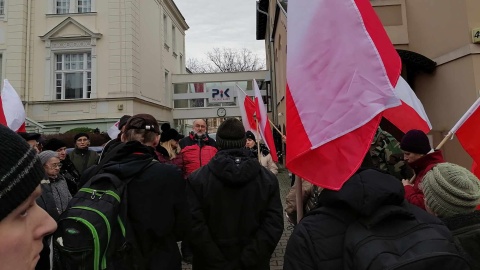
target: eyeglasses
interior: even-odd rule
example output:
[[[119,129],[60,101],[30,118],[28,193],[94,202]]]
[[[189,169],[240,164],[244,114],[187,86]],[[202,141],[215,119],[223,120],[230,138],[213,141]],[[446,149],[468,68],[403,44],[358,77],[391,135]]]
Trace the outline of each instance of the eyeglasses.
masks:
[[[195,125],[195,128],[199,128],[204,129],[207,127],[204,125]]]
[[[49,169],[54,169],[59,168],[59,170],[62,166],[62,164],[60,163],[55,163],[50,165],[46,165],[44,166],[51,168]]]

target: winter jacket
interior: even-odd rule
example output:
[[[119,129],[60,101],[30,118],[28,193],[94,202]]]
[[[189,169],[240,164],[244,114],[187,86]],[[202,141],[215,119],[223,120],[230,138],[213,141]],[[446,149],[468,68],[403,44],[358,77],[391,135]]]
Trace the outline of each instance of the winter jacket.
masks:
[[[80,178],[80,174],[79,173],[76,169],[74,165],[71,161],[69,155],[66,155],[65,159],[61,161],[62,166],[59,173],[66,180],[68,187],[69,190],[72,195],[75,195],[78,190],[78,182]]]
[[[132,226],[133,233],[136,237],[135,243],[143,257],[142,264],[146,266],[141,269],[181,269],[181,257],[176,241],[181,241],[187,233],[190,226],[190,216],[185,195],[185,182],[182,178],[181,172],[174,166],[153,161],[155,154],[154,149],[143,145],[139,142],[135,141],[123,144],[116,154],[108,157],[102,171],[115,174],[121,179],[127,179],[135,176],[128,185],[127,189],[128,215],[128,223]],[[95,167],[85,172],[87,178]]]
[[[269,170],[276,175],[278,172],[278,168],[273,160],[269,150],[264,144],[260,144],[260,157],[259,161],[261,165]],[[258,156],[258,149],[256,144],[254,147],[249,150],[252,152],[257,158]]]
[[[76,169],[79,173],[80,175],[88,168],[97,163],[98,159],[98,154],[94,151],[86,149],[81,149],[75,148],[73,151],[68,154],[69,157]]]
[[[237,149],[233,150],[220,150],[208,164],[191,174],[187,182],[187,194],[193,219],[191,241],[194,249],[193,264],[193,269],[199,270],[204,269],[214,270],[233,269],[247,269],[251,270],[270,269],[270,258],[282,234],[284,225],[283,220],[278,181],[273,174],[261,166],[256,158],[251,155],[247,149]]]
[[[409,185],[404,186],[405,190],[405,199],[409,202],[423,209],[425,209],[424,195],[422,190],[418,187],[423,180],[423,178],[429,170],[439,163],[445,163],[441,150],[437,150],[424,156],[409,164],[415,173],[415,177],[413,180],[413,186]]]
[[[344,263],[344,237],[348,226],[358,218],[363,216],[368,217],[377,211],[380,207],[388,205],[404,205],[410,209],[414,215],[428,221],[427,223],[446,236],[451,237],[450,233],[440,220],[424,211],[410,205],[404,199],[404,190],[401,183],[395,177],[373,169],[358,172],[348,180],[339,191],[335,191],[324,189],[318,197],[320,206],[306,215],[295,228],[288,242],[284,258],[284,270],[311,270],[315,269],[322,270],[341,270],[346,269]]]
[[[480,250],[480,211],[476,211],[468,214],[462,214],[447,218],[443,219],[442,220],[450,230],[451,230],[457,244],[461,246],[468,255],[473,270],[480,270],[480,256],[479,258]]]
[[[189,136],[182,139],[179,143],[182,150],[181,151],[183,156],[184,166],[187,178],[193,171],[207,164],[213,157],[217,152],[216,144],[214,140],[206,136],[202,138],[198,138],[194,135],[190,134]]]
[[[182,175],[185,179],[186,173],[184,167],[183,155],[182,153],[178,153],[174,159],[170,159],[170,157],[168,151],[163,147],[159,145],[156,148],[156,154],[159,161],[161,163],[171,164],[176,166],[181,170],[182,174]]]
[[[302,195],[304,205],[303,209],[305,214],[317,207],[318,197],[321,192],[323,188],[314,185],[306,180],[302,180]],[[286,204],[285,211],[290,222],[297,225],[297,211],[296,196],[297,180],[294,184],[290,189],[285,199]]]

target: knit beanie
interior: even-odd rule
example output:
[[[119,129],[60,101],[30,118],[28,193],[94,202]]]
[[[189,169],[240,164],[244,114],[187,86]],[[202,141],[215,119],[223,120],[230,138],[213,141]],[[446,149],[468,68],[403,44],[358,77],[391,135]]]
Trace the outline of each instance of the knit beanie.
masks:
[[[79,133],[74,136],[74,141],[76,141],[81,137],[87,137],[85,138],[90,139],[88,134],[83,132]]]
[[[254,134],[254,133],[249,130],[249,131],[246,132],[246,138],[249,139],[250,139],[256,142],[256,138]]]
[[[49,150],[56,151],[61,148],[64,147],[66,147],[66,144],[62,141],[56,138],[50,138],[46,143],[43,148],[45,150]]]
[[[48,151],[41,151],[43,152],[39,153],[39,157],[42,165],[46,165],[45,164],[50,158],[54,157],[58,157],[58,153],[50,150],[46,150]]]
[[[429,140],[427,136],[423,131],[419,130],[409,130],[403,137],[400,144],[400,148],[404,151],[407,151],[413,153],[420,154],[424,154],[424,155],[431,151],[431,148]]]
[[[232,149],[241,148],[245,147],[246,142],[245,131],[243,124],[237,119],[233,118],[229,118],[222,123],[219,127],[216,134],[216,144],[219,149]]]
[[[473,212],[480,203],[480,182],[478,178],[465,168],[451,163],[439,163],[426,174],[421,184],[425,198],[426,205],[438,216],[443,218],[453,216],[459,214]]]
[[[43,178],[45,174],[43,167],[37,154],[35,149],[30,146],[25,140],[7,127],[0,125],[0,214],[0,221],[2,220],[27,199],[33,192]]]

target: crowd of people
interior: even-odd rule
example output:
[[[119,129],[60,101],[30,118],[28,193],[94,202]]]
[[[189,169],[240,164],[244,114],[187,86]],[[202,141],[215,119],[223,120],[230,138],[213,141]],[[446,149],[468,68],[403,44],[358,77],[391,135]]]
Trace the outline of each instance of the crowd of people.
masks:
[[[191,133],[184,137],[167,123],[161,124],[150,114],[138,114],[133,116],[125,115],[119,121],[119,136],[104,145],[102,154],[89,150],[90,138],[88,132],[74,135],[75,148],[67,154],[65,142],[55,137],[39,144],[40,134],[14,132],[0,125],[0,262],[0,269],[76,269],[91,256],[93,260],[86,269],[167,269],[181,269],[181,260],[193,265],[194,269],[269,269],[271,256],[283,232],[284,213],[295,228],[288,242],[285,254],[284,269],[362,269],[363,265],[376,266],[368,269],[379,269],[408,264],[416,270],[423,264],[439,269],[480,269],[480,212],[475,209],[480,203],[480,180],[465,168],[445,161],[440,150],[433,149],[426,134],[419,130],[408,131],[399,142],[380,128],[359,170],[337,191],[322,188],[306,181],[302,181],[304,218],[296,221],[295,183],[286,198],[286,209],[282,207],[277,175],[278,169],[267,148],[235,118],[226,119],[218,128],[215,141],[208,136],[206,122],[202,119],[194,120]],[[96,236],[85,243],[105,248],[101,252],[87,252],[69,245],[85,233],[78,227],[65,227],[65,219],[89,225],[87,216],[74,216],[80,209],[100,216],[107,224],[104,232],[99,224],[88,226],[87,232]],[[115,213],[115,224],[110,223],[110,210],[101,211],[94,204],[109,198],[118,208]],[[120,193],[95,188],[107,186],[107,182],[99,182],[113,177],[125,183],[125,188],[117,186]],[[100,243],[104,233],[108,238],[107,244]],[[390,239],[388,245],[381,242],[386,238]]]

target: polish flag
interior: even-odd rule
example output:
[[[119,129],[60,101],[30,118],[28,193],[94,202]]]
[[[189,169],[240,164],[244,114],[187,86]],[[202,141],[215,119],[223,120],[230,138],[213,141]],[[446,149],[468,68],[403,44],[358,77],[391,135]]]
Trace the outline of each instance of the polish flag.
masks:
[[[111,139],[116,139],[120,133],[121,132],[118,128],[120,121],[118,121],[107,130],[107,133]]]
[[[401,100],[401,104],[402,105],[385,110],[383,116],[404,133],[406,133],[412,129],[416,129],[421,130],[425,133],[429,133],[432,127],[427,115],[422,104],[409,85],[402,77],[400,77],[395,87],[395,93]]]
[[[467,153],[473,158],[474,164],[472,167],[472,172],[478,177],[480,177],[480,171],[476,164],[480,164],[480,141],[478,138],[478,134],[480,134],[480,97],[469,109],[464,115],[457,123],[452,129],[449,133],[452,134],[456,134],[457,137],[460,143]]]
[[[276,152],[276,148],[274,142],[272,131],[265,106],[260,90],[257,83],[254,78],[253,83],[255,95],[255,100],[256,114],[259,124],[259,132],[263,140],[268,148],[269,148],[271,157],[274,162],[278,162],[278,158]]]
[[[26,132],[25,126],[25,122],[26,116],[25,110],[21,100],[19,96],[7,79],[5,79],[2,91],[0,97],[0,124],[4,125],[8,127],[12,130],[16,132]]]
[[[246,131],[250,131],[256,135],[257,137],[257,128],[255,120],[255,104],[251,98],[237,85],[236,84],[237,96],[237,101],[240,109],[242,120],[242,122]]]
[[[369,148],[382,116],[384,110],[401,105],[400,99],[395,95],[394,89],[401,71],[401,60],[389,39],[369,0],[297,0],[289,3],[288,26],[287,85],[286,97],[287,131],[287,167],[298,176],[319,186],[338,191],[345,181],[352,176],[359,167]]]

